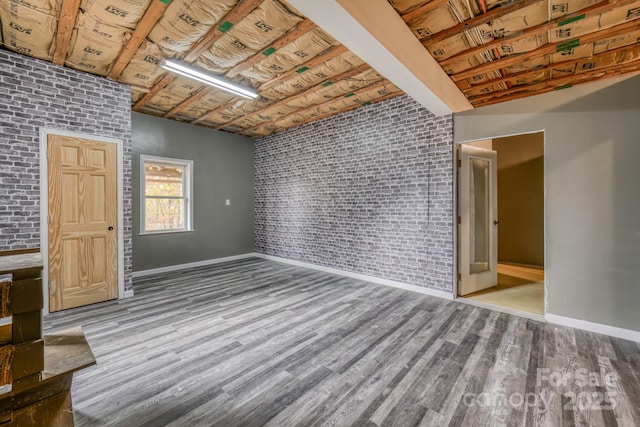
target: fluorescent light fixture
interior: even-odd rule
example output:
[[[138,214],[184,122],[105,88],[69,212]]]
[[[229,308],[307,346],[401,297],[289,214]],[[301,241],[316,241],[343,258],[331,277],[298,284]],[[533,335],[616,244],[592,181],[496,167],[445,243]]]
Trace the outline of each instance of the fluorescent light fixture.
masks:
[[[252,89],[244,87],[220,77],[210,74],[184,63],[172,60],[163,60],[162,67],[167,70],[175,73],[201,82],[242,97],[250,99],[258,98],[259,95]]]

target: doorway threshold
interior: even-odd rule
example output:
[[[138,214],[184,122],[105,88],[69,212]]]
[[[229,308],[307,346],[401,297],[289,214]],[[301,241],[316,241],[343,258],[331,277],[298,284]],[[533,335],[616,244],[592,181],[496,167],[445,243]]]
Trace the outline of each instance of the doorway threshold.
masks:
[[[545,322],[545,317],[542,315],[525,311],[515,309],[498,305],[483,302],[468,298],[462,297],[456,297],[454,301],[478,307],[492,310],[504,313],[518,316],[526,318],[537,321]]]

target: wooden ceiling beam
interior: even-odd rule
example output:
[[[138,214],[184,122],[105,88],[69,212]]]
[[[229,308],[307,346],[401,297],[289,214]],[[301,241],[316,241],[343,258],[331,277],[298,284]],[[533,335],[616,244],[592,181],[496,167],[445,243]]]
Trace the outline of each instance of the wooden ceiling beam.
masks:
[[[234,98],[215,108],[209,111],[199,118],[194,120],[189,123],[197,125],[201,124],[206,121],[217,112],[223,109],[231,106],[238,102],[239,102],[239,100]]]
[[[568,65],[572,65],[586,59],[597,59],[604,56],[626,51],[635,46],[638,46],[638,43],[632,45],[624,46],[619,48],[606,51],[593,55],[588,58],[573,59],[555,63],[551,63],[543,68],[528,70],[511,74],[482,83],[473,85],[463,90],[466,93],[472,90],[475,90],[493,86],[493,85],[503,83],[507,81],[512,80],[525,75],[542,71],[548,72],[555,68],[559,68]]]
[[[152,0],[145,13],[137,25],[131,37],[115,62],[113,67],[106,78],[117,80],[131,60],[142,43],[162,16],[170,3],[162,0]]]
[[[228,30],[221,31],[220,26],[216,24],[190,49],[184,59],[185,62],[193,62]],[[224,18],[220,20],[219,24],[227,22],[233,25],[237,24],[263,2],[260,0],[241,0],[232,10],[227,13]]]
[[[485,24],[526,7],[539,2],[547,2],[547,0],[517,0],[507,5],[494,8],[487,12],[453,26],[449,28],[421,39],[424,44],[428,44],[435,43]]]
[[[262,91],[286,80],[297,74],[299,70],[304,68],[311,69],[344,53],[347,52],[347,48],[342,45],[331,47],[323,52],[300,66],[290,70],[262,84],[257,90]]]
[[[191,122],[193,124],[197,125],[201,124],[214,114],[219,111],[223,109],[233,105],[233,104],[238,101],[234,99],[229,101],[226,103],[213,109],[205,114],[201,117]],[[356,69],[360,69],[364,67],[369,68],[368,64],[363,64]],[[264,108],[271,108],[276,104],[271,104]],[[233,122],[234,121],[223,124],[227,126]],[[253,114],[263,110],[259,110],[251,114]],[[279,101],[278,103],[286,101],[286,100]],[[342,73],[347,74],[348,73]]]
[[[264,49],[254,55],[246,60],[236,65],[225,74],[226,77],[231,78],[250,68],[268,56],[264,53],[271,54],[294,41],[315,28],[317,27],[310,19],[304,19],[293,29],[276,40],[269,46],[265,46]]]
[[[579,17],[585,15],[584,19],[601,13],[614,7],[621,7],[627,4],[636,2],[638,0],[608,0],[608,1],[587,7],[573,13],[553,20],[549,22],[525,29],[511,36],[496,39],[492,42],[480,45],[466,50],[439,62],[443,68],[462,59],[484,52],[492,51],[499,46],[507,42],[514,42],[522,40],[537,34],[546,32],[557,28],[561,26],[566,25],[567,21],[571,22],[573,18]],[[429,49],[430,40],[426,40],[423,44]]]
[[[537,95],[544,89],[556,90],[560,87],[568,85],[572,86],[578,84],[589,82],[603,78],[612,77],[640,70],[640,58],[636,58],[628,62],[605,67],[581,73],[549,79],[544,81],[528,85],[522,85],[506,90],[471,98],[471,103],[484,105],[484,103],[494,99],[499,98],[501,102],[512,99],[511,96],[521,94],[525,92],[529,95]]]
[[[363,64],[357,67],[356,67],[351,70],[332,77],[328,78],[321,83],[308,89],[294,95],[290,97],[286,98],[267,106],[264,108],[250,114],[251,115],[255,115],[268,109],[275,108],[300,97],[309,95],[323,89],[327,81],[334,81],[338,82],[347,79],[371,69],[371,67],[367,64]],[[235,124],[243,118],[239,118],[219,126],[219,128]]]
[[[333,112],[324,114],[319,116],[307,119],[296,125],[296,126],[300,126],[306,124],[310,122],[320,120],[332,116],[356,109],[363,106],[360,104],[354,104],[338,111]],[[380,97],[374,99],[369,102],[376,103],[401,95],[405,92],[399,90]],[[281,127],[273,133],[277,133],[278,132],[287,129],[283,127]]]
[[[139,91],[140,92],[147,93],[150,89],[146,87],[134,85],[133,84],[129,84],[130,88],[133,90]]]
[[[261,0],[242,0],[216,24],[189,49],[183,60],[185,62],[190,63],[199,57],[201,53],[207,49],[221,37],[224,35],[227,30],[221,32],[219,24],[224,22],[228,22],[234,25],[241,21],[245,17],[263,1]],[[148,93],[139,100],[133,107],[133,111],[139,111],[154,97],[163,89],[174,81],[176,78],[175,74],[166,73],[151,89]]]
[[[525,61],[562,51],[562,46],[566,46],[573,41],[577,43],[574,47],[591,43],[600,40],[622,35],[635,30],[640,29],[640,22],[636,20],[606,29],[591,33],[575,38],[545,45],[526,53],[512,55],[482,64],[451,76],[452,80],[455,82],[475,76],[518,64]]]
[[[548,86],[539,89],[534,92],[529,91],[502,97],[496,97],[483,102],[472,102],[475,108],[501,103],[512,100],[519,99],[550,92],[558,90],[558,88],[553,86]],[[568,87],[616,77],[632,73],[640,73],[640,64],[633,66],[629,66],[619,69],[614,72],[605,73],[604,77],[601,72],[597,75],[583,80],[578,81]]]
[[[407,23],[415,18],[420,17],[436,9],[441,6],[445,5],[449,0],[433,0],[401,16],[403,20]]]
[[[518,99],[524,98],[545,93],[557,90],[556,88],[552,87],[541,87],[538,91],[534,93],[528,92],[517,93],[513,95],[506,97],[495,97],[494,99],[483,102],[477,102],[471,101],[475,109],[483,106],[491,105],[508,101]]]
[[[323,103],[307,107],[307,108],[300,109],[279,118],[276,122],[280,121],[286,118],[296,114],[301,114],[320,107],[327,105],[340,99],[346,95],[342,95],[338,95]],[[383,79],[358,90],[352,93],[356,96],[366,91],[380,87],[382,87],[386,84],[391,84],[387,79]],[[247,129],[254,129],[263,125],[262,124],[251,127]]]
[[[161,79],[141,98],[136,102],[132,108],[135,111],[139,111],[157,95],[160,91],[173,82],[176,78],[174,74],[165,73]]]
[[[80,0],[63,0],[61,5],[57,31],[55,38],[55,49],[52,60],[53,64],[62,66],[65,62],[74,26],[79,9],[80,4]]]
[[[196,102],[209,93],[210,93],[212,88],[208,86],[204,86],[199,89],[193,94],[185,99],[172,109],[166,113],[163,117],[166,118],[172,118],[185,109],[192,103]]]
[[[277,50],[291,43],[302,35],[316,27],[314,23],[308,19],[304,19],[293,29],[275,41],[270,47],[271,47]],[[252,57],[238,64],[227,72],[225,76],[231,78],[235,76],[244,70],[249,68],[264,58],[265,56],[262,51],[257,53]],[[178,113],[188,107],[190,103],[197,101],[210,91],[203,91],[204,87],[193,95],[182,102],[170,111],[165,114],[164,118],[169,118],[173,117]]]

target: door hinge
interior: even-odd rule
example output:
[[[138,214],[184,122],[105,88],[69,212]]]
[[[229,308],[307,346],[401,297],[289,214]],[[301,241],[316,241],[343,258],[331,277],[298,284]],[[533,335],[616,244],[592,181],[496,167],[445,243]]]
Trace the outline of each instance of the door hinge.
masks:
[[[460,168],[461,168],[462,164],[462,163],[461,159],[458,159],[457,162],[457,167]]]
[[[457,224],[460,225],[461,223],[461,216],[458,216],[457,219]]]
[[[458,272],[457,277],[458,282],[461,282],[461,273],[459,273]]]
[[[49,225],[51,221],[50,220],[50,215],[47,215],[47,222]]]

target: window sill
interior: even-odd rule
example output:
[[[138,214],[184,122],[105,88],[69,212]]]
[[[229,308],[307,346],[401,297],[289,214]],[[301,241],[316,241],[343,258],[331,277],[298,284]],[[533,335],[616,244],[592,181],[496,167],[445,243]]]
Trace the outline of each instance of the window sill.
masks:
[[[167,234],[186,233],[193,232],[196,230],[192,229],[187,229],[189,230],[168,230],[148,231],[138,233],[139,236],[158,235],[163,234]]]

